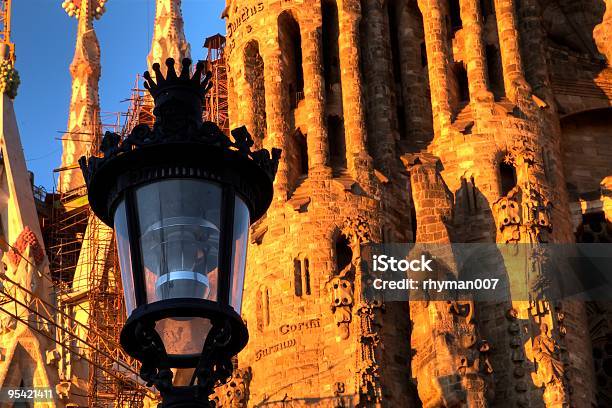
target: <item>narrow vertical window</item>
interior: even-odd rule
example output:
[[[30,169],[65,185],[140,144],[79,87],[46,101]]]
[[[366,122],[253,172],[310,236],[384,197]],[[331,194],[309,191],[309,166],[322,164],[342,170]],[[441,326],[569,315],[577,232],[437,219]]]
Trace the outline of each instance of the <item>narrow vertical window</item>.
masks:
[[[302,295],[302,261],[298,258],[294,259],[294,288],[295,296],[301,297]]]
[[[250,105],[251,117],[253,129],[251,129],[254,139],[265,138],[267,131],[267,122],[265,106],[266,103],[265,98],[264,63],[259,50],[259,44],[255,41],[251,41],[245,48],[245,79],[250,92]]]
[[[304,295],[310,295],[311,293],[310,275],[309,264],[309,259],[306,257],[300,255],[294,259],[294,282],[295,294],[297,297],[301,297]]]
[[[460,13],[460,9],[459,0],[449,0],[449,11],[450,19],[451,31],[456,31],[462,28],[462,22]]]
[[[299,162],[297,167],[300,171],[301,176],[308,176],[308,154],[307,139],[305,135],[303,135],[299,130],[296,134],[296,139],[298,151],[298,156]]]
[[[262,289],[261,287],[258,291],[257,289],[256,298],[256,324],[257,330],[261,332],[263,329],[263,296]]]
[[[480,7],[481,15],[485,18],[485,22],[488,16],[494,14],[495,12],[493,1],[494,0],[480,0]]]
[[[428,64],[427,55],[426,44],[423,40],[420,45],[420,51],[421,63],[422,67],[426,67]]]
[[[500,179],[501,189],[501,195],[506,196],[517,184],[517,179],[516,170],[513,165],[508,163],[502,162],[499,166]]]
[[[506,96],[503,74],[503,70],[500,51],[495,45],[487,45],[485,49],[489,84],[490,90],[498,100]]]
[[[341,118],[335,115],[329,116],[327,121],[331,164],[335,170],[347,169],[345,132],[343,122]]]
[[[340,273],[348,267],[349,267],[352,261],[353,253],[348,241],[347,237],[341,234],[336,241],[335,245],[336,263],[336,267],[337,273]]]
[[[263,323],[264,327],[268,327],[270,324],[270,312],[269,308],[270,302],[270,292],[269,288],[265,287],[264,289],[263,298]]]
[[[304,100],[304,82],[302,52],[302,42],[301,38],[300,27],[298,23],[289,12],[284,12],[278,17],[279,37],[279,42],[282,55],[283,66],[282,75],[282,80],[288,93],[289,101],[291,108],[295,109],[299,101]]]
[[[341,79],[340,73],[339,54],[339,31],[338,10],[337,5],[335,0],[326,0],[322,2],[322,37],[323,55],[324,77],[327,90],[330,91],[333,85],[340,83]]]
[[[303,285],[305,292],[306,295],[310,295],[311,293],[310,277],[309,262],[308,258],[304,258],[302,263],[303,277]]]
[[[463,63],[459,62],[455,63],[453,69],[456,81],[456,86],[457,98],[460,103],[465,103],[470,101],[469,90],[469,86],[468,81],[467,72]]]

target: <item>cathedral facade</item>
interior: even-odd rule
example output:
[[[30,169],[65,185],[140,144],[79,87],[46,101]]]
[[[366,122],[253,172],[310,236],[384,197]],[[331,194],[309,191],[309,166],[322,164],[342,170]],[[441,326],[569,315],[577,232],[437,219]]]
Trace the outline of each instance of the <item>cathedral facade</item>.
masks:
[[[510,301],[491,304],[431,302],[376,302],[361,298],[361,252],[364,245],[383,242],[452,243],[543,243],[608,242],[612,218],[609,194],[612,173],[610,40],[612,3],[599,0],[229,0],[223,16],[226,20],[230,129],[245,124],[259,146],[283,148],[272,207],[251,232],[242,314],[250,330],[249,346],[239,355],[237,373],[218,398],[224,406],[343,406],[429,407],[454,406],[579,407],[612,405],[610,375],[604,369],[611,328],[605,303]]]
[[[218,407],[612,407],[612,304],[604,302],[557,301],[518,297],[484,303],[472,300],[383,302],[362,296],[367,245],[382,243],[452,244],[461,243],[522,244],[609,243],[612,239],[612,27],[612,0],[227,0],[223,16],[227,30],[222,59],[226,65],[230,129],[246,125],[257,147],[283,149],[270,211],[251,228],[241,315],[249,328],[249,344],[238,356],[232,378],[214,393]],[[95,150],[102,133],[98,92],[101,50],[92,21],[103,13],[105,0],[64,1],[68,14],[78,19],[68,131],[64,140],[58,196],[68,219],[78,210],[84,215],[71,234],[79,237],[65,276],[57,273],[57,239],[40,229],[42,213],[32,191],[12,105],[17,83],[12,61],[2,56],[1,101],[0,250],[6,271],[0,275],[0,384],[4,387],[52,387],[59,398],[43,405],[53,407],[97,406],[154,407],[157,397],[137,380],[137,370],[115,344],[123,307],[111,230],[90,214],[76,160]],[[192,51],[184,35],[180,0],[156,0],[155,24],[148,63],[188,57]],[[144,108],[134,115],[134,123],[145,123],[152,114]],[[499,268],[513,274],[514,265],[500,257]],[[541,261],[533,256],[527,262],[536,269]],[[112,355],[98,352],[106,346]],[[141,106],[152,108],[145,97]],[[452,254],[443,259],[453,265]]]

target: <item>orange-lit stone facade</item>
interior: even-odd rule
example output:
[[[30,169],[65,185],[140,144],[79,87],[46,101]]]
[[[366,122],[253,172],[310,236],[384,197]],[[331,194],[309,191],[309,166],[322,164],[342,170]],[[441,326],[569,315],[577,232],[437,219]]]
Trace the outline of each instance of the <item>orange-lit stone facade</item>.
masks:
[[[242,314],[250,331],[249,345],[238,357],[238,372],[219,397],[225,407],[325,406],[444,407],[580,407],[612,405],[612,377],[601,367],[611,349],[612,317],[606,304],[534,302],[464,303],[378,303],[361,299],[361,244],[387,242],[455,243],[474,242],[526,243],[607,242],[612,232],[611,182],[612,168],[612,70],[608,69],[611,3],[601,0],[228,0],[225,12],[231,129],[246,124],[258,146],[283,148],[283,156],[275,183],[275,199],[265,218],[252,227]]]

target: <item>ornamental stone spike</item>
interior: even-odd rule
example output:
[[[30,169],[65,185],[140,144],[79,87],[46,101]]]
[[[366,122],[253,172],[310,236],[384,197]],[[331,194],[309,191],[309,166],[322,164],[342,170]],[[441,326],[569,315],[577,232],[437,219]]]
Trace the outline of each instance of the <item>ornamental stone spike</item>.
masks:
[[[79,157],[90,152],[94,142],[98,139],[101,127],[98,85],[101,73],[99,43],[93,25],[93,18],[99,19],[104,12],[106,0],[83,0],[79,2],[72,0],[65,0],[62,6],[70,17],[78,18],[77,36],[74,56],[70,68],[72,79],[72,89],[67,130],[62,139],[63,150],[60,176],[59,181],[59,191],[64,192],[83,186],[84,182],[78,169],[77,162]]]
[[[169,57],[177,61],[181,61],[185,58],[190,58],[190,46],[186,39],[184,32],[184,24],[181,9],[181,0],[156,0],[156,14],[153,35],[150,52],[147,57],[147,64],[149,72],[153,72],[153,63],[161,61],[166,61]],[[165,72],[166,68],[162,66],[162,72]]]

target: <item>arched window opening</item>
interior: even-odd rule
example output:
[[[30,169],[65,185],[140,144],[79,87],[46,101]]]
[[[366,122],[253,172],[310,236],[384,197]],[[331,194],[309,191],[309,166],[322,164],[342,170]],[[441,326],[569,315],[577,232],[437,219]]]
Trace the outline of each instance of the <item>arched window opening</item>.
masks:
[[[264,61],[259,52],[259,44],[255,41],[251,41],[245,48],[245,79],[247,84],[250,88],[251,95],[251,111],[253,127],[252,131],[254,138],[265,138],[267,131],[267,123],[265,105]]]
[[[511,164],[505,162],[501,162],[499,166],[500,179],[501,189],[501,195],[506,196],[517,184],[517,178],[516,171],[515,167]]]
[[[279,41],[283,65],[282,79],[288,94],[289,102],[292,109],[296,108],[299,101],[304,99],[304,84],[301,35],[299,25],[289,12],[284,12],[278,17],[279,37]]]
[[[347,169],[346,150],[346,145],[344,125],[343,120],[339,117],[335,115],[330,115],[327,120],[330,154],[330,161],[333,169],[338,170]]]
[[[500,51],[495,45],[487,45],[485,49],[486,56],[488,77],[490,90],[498,100],[506,96],[504,83],[503,70]]]
[[[298,151],[298,163],[297,167],[300,172],[300,176],[304,177],[308,175],[308,156],[307,139],[305,135],[304,136],[299,130],[295,135],[297,149]]]
[[[463,63],[459,62],[454,64],[453,70],[456,82],[456,88],[457,98],[460,103],[465,103],[470,101],[469,89],[467,72],[465,67]]]
[[[324,77],[327,90],[330,91],[333,85],[341,83],[339,56],[339,25],[337,4],[335,0],[327,0],[322,3],[322,39],[323,53]]]
[[[307,137],[298,129],[291,133],[284,153],[286,161],[288,164],[288,184],[290,192],[294,192],[308,176],[308,156]]]
[[[449,0],[448,4],[449,10],[450,21],[451,31],[451,35],[454,36],[454,32],[462,28],[462,22],[460,13],[460,9],[459,0]]]
[[[350,266],[352,261],[353,253],[350,247],[348,238],[344,235],[342,233],[337,239],[335,243],[336,265],[336,269],[337,273],[340,273]]]

